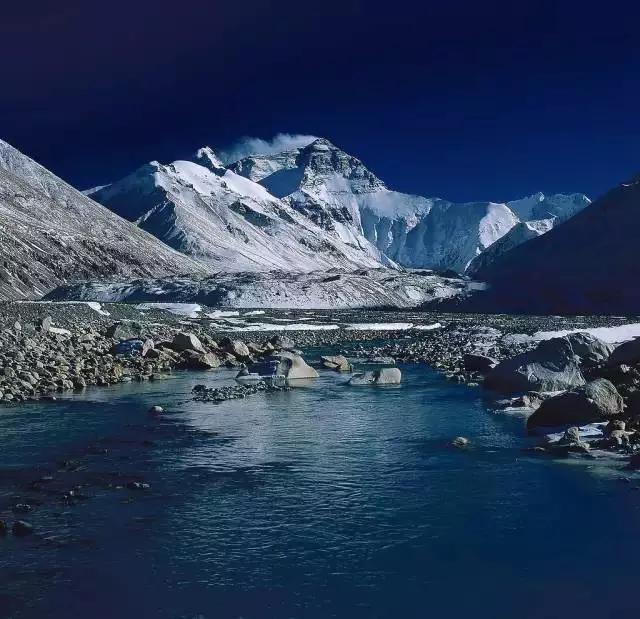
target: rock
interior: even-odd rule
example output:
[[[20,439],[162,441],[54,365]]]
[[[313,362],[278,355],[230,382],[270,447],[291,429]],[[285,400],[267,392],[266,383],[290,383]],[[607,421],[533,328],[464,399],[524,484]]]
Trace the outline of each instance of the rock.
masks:
[[[134,322],[116,322],[108,327],[105,334],[106,337],[118,340],[139,338],[142,326]]]
[[[583,424],[606,421],[622,413],[623,407],[623,400],[613,384],[605,379],[597,379],[585,385],[545,400],[537,410],[527,419],[527,428],[542,427],[555,427],[572,424]]]
[[[122,340],[115,344],[114,345],[111,350],[112,354],[128,356],[141,356],[144,346],[144,342],[139,339],[129,339],[127,340]]]
[[[582,453],[586,453],[590,451],[590,445],[581,439],[579,428],[574,426],[567,429],[561,439],[555,443],[553,443],[548,446],[551,451],[556,453],[566,454],[570,452]]]
[[[640,416],[640,390],[637,390],[630,393],[627,398],[627,412],[631,417],[636,417]]]
[[[396,385],[401,383],[401,371],[397,368],[382,368],[380,369],[356,374],[350,379],[349,384],[354,386],[377,385]]]
[[[540,343],[536,349],[519,354],[512,358],[504,360],[488,373],[485,379],[485,384],[488,388],[505,393],[513,393],[531,391],[557,391],[580,386],[586,384],[578,363],[579,359],[575,354],[570,342],[565,338],[554,338]]]
[[[127,483],[126,487],[129,489],[134,490],[145,490],[150,488],[150,484],[143,482],[132,481],[132,482]]]
[[[268,342],[277,350],[295,350],[295,343],[289,337],[282,335],[274,335]]]
[[[317,371],[305,362],[301,355],[291,352],[283,351],[274,355],[271,357],[279,361],[278,365],[277,374],[283,375],[289,380],[317,378],[319,375]]]
[[[464,448],[468,446],[470,442],[466,437],[458,436],[452,440],[451,445],[458,448]]]
[[[144,341],[141,351],[141,356],[145,357],[148,355],[151,350],[155,350],[155,346],[153,340],[149,338]]]
[[[581,366],[588,367],[606,362],[614,349],[613,345],[609,344],[590,334],[585,332],[579,332],[570,334],[566,336],[567,341],[569,342],[575,354],[579,357]]]
[[[187,350],[182,353],[183,363],[181,364],[184,368],[196,370],[207,370],[217,368],[220,366],[220,360],[214,353],[200,353],[193,350]]]
[[[164,412],[164,408],[158,405],[153,405],[149,410],[150,413],[155,414],[160,414]]]
[[[617,419],[613,419],[605,426],[604,431],[605,436],[610,435],[614,431],[618,430],[625,431],[626,429],[626,425],[625,421]]]
[[[13,523],[12,531],[15,536],[22,537],[30,535],[33,533],[33,526],[27,522],[22,520],[18,520]]]
[[[242,340],[231,340],[228,338],[224,339],[228,340],[223,347],[226,352],[233,354],[236,358],[241,359],[245,359],[250,357],[250,353],[249,349]]]
[[[180,332],[175,335],[171,343],[171,348],[177,352],[181,352],[185,350],[194,350],[201,353],[205,353],[206,352],[201,342],[195,334],[191,333]]]
[[[52,325],[52,318],[51,316],[47,316],[41,320],[39,324],[39,330],[44,333],[48,333]]]
[[[341,372],[348,372],[352,371],[352,367],[348,360],[342,355],[337,355],[335,356],[321,356],[321,361],[323,366],[329,369]]]
[[[497,361],[494,359],[481,354],[468,354],[470,353],[464,355],[463,360],[464,366],[466,371],[485,373],[491,370],[497,365]]]
[[[632,365],[636,364],[640,362],[640,337],[639,337],[622,344],[615,348],[608,359],[608,364],[614,366],[623,364]]]
[[[609,437],[609,442],[612,447],[627,447],[630,443],[630,433],[623,430],[616,429],[610,432]]]

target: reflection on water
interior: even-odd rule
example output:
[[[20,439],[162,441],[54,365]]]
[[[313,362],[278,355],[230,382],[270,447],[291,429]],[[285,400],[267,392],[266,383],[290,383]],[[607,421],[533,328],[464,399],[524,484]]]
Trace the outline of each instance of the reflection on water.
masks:
[[[639,607],[631,592],[636,578],[630,564],[637,551],[640,493],[608,476],[589,475],[584,466],[565,466],[526,455],[522,419],[486,412],[478,391],[452,384],[421,366],[405,366],[403,385],[396,389],[348,388],[345,376],[327,371],[303,388],[216,404],[192,402],[189,394],[194,384],[232,385],[235,372],[181,375],[166,381],[93,390],[79,398],[1,410],[0,501],[4,516],[15,502],[32,502],[33,510],[25,516],[39,531],[32,539],[0,539],[3,586],[0,596],[0,616],[35,618],[102,617],[500,617],[631,617]],[[458,434],[472,439],[469,450],[451,449],[449,441]],[[150,484],[148,491],[133,491],[126,486],[133,480]],[[154,403],[168,411],[159,418],[147,414]],[[75,487],[86,499],[62,498]]]

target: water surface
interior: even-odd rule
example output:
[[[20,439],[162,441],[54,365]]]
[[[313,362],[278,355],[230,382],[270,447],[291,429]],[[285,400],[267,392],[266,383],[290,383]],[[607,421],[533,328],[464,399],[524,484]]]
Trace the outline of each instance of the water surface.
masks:
[[[27,501],[36,506],[25,518],[37,528],[37,537],[0,539],[0,615],[19,618],[366,617],[636,617],[640,604],[635,598],[635,559],[639,554],[640,492],[595,468],[570,466],[526,455],[522,419],[487,412],[479,391],[451,383],[422,365],[406,365],[401,388],[348,388],[340,375],[325,371],[312,387],[215,405],[190,401],[190,389],[197,383],[213,384],[230,378],[227,373],[184,374],[167,381],[94,390],[62,401],[0,410],[0,508]],[[84,482],[86,499],[65,502],[60,489]],[[113,488],[133,478],[151,484],[146,492]],[[458,451],[447,445],[456,434],[470,437],[473,448]],[[161,404],[169,411],[160,418],[148,414],[151,404]],[[45,474],[55,478],[33,490],[28,486]]]

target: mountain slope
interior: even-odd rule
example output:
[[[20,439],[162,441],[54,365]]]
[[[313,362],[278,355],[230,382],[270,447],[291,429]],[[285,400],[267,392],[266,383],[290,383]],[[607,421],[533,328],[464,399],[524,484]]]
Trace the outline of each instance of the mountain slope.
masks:
[[[640,273],[640,263],[637,252],[637,232],[640,228],[640,176],[615,188],[567,221],[545,234],[517,247],[493,263],[477,271],[476,276],[491,283],[491,290],[479,297],[476,303],[487,308],[499,308],[504,311],[631,313],[640,313],[640,289],[637,284]]]
[[[181,252],[199,258],[220,271],[253,271],[286,270],[303,272],[338,267],[349,268],[393,266],[392,262],[363,237],[347,233],[338,225],[326,226],[306,216],[272,194],[263,186],[222,166],[211,149],[200,149],[192,161],[178,161],[165,165],[155,162],[143,166],[131,175],[93,193],[92,197],[114,211],[137,224]]]
[[[93,201],[5,142],[0,140],[0,300],[39,297],[59,284],[87,279],[100,279],[116,276],[160,276],[207,272],[202,266],[165,246],[152,236],[144,232]]]
[[[419,268],[452,269],[463,273],[475,258],[522,221],[545,218],[561,221],[573,215],[589,203],[587,196],[579,194],[545,196],[541,193],[507,204],[487,202],[455,203],[437,198],[427,198],[391,190],[356,158],[342,151],[326,139],[318,139],[307,146],[283,153],[249,156],[231,165],[232,170],[260,184],[324,229],[335,231],[347,242],[362,243],[366,240],[392,260],[404,266]]]
[[[472,277],[483,270],[489,268],[491,264],[502,258],[502,256],[516,247],[534,238],[546,233],[554,227],[555,219],[543,219],[541,220],[520,222],[514,226],[504,235],[487,248],[474,259],[467,268],[466,273]]]

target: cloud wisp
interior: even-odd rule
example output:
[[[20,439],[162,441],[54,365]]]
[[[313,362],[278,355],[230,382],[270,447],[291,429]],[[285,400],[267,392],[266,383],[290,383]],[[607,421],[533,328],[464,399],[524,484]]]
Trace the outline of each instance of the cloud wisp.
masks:
[[[254,137],[244,137],[239,140],[230,147],[224,150],[219,153],[220,159],[227,165],[251,155],[272,154],[303,147],[308,145],[316,139],[316,136],[310,135],[279,133],[270,140],[266,140]]]

